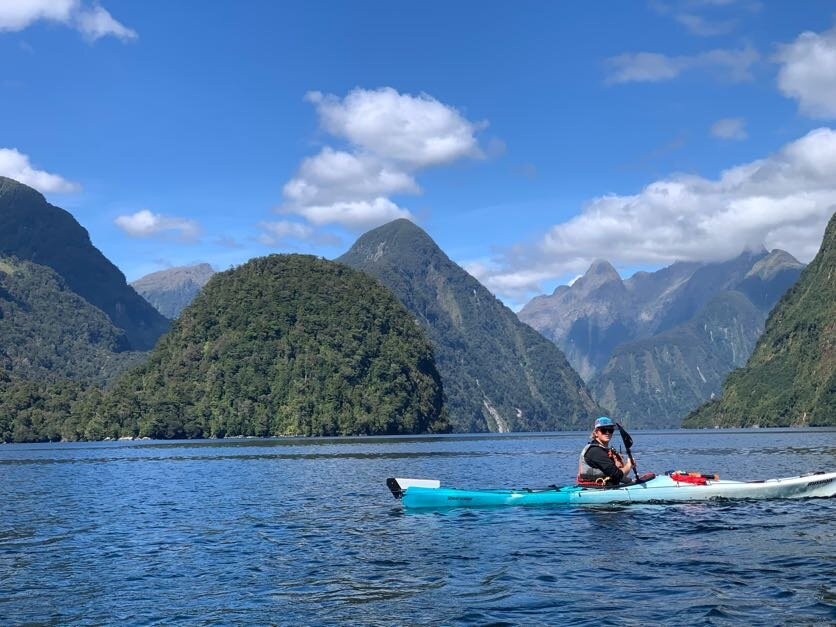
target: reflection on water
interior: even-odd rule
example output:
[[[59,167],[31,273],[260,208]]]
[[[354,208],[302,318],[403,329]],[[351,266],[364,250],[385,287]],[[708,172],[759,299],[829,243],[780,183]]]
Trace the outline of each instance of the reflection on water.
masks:
[[[431,624],[460,622],[522,624],[785,623],[828,623],[836,621],[836,541],[833,533],[836,499],[594,507],[509,508],[406,514],[382,483],[387,476],[428,477],[459,487],[534,487],[571,482],[586,433],[372,438],[341,438],[9,445],[0,447],[0,616],[11,623],[298,623]],[[690,470],[718,473],[725,478],[752,479],[792,475],[833,468],[836,457],[836,430],[759,430],[754,431],[634,432],[634,451],[641,471]],[[604,582],[611,594],[589,594],[593,582]]]

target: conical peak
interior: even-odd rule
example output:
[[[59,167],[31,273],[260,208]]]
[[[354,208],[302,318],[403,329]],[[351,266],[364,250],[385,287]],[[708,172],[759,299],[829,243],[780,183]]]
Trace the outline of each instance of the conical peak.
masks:
[[[377,263],[394,255],[400,258],[399,263],[404,262],[404,256],[424,259],[428,256],[442,255],[446,258],[443,252],[425,231],[407,219],[397,219],[374,229],[362,235],[345,254],[337,260],[351,265],[358,262],[367,263]]]

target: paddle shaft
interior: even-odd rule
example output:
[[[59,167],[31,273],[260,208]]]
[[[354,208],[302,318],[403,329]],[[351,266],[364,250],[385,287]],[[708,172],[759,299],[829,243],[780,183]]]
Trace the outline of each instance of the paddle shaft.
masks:
[[[637,481],[639,477],[637,470],[637,467],[632,455],[631,450],[632,442],[632,438],[623,428],[620,424],[616,423],[617,428],[618,428],[623,442],[625,446],[628,458],[631,464]]]

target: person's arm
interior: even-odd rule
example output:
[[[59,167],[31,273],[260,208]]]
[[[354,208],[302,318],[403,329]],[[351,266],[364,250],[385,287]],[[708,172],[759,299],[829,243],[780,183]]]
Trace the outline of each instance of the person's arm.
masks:
[[[625,475],[632,467],[629,461],[624,465],[624,469],[619,469],[604,449],[594,446],[589,448],[585,456],[586,461],[589,465],[602,471],[614,483],[620,483]]]

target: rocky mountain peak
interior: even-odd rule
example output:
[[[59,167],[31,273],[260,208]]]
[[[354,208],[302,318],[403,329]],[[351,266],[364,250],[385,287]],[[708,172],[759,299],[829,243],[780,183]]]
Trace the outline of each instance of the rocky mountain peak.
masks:
[[[758,277],[764,280],[768,280],[773,277],[780,271],[793,269],[800,270],[805,266],[787,252],[779,249],[775,249],[766,256],[756,262],[752,267],[750,271],[746,274],[746,278],[753,277]]]
[[[607,260],[598,259],[593,262],[585,274],[581,277],[572,285],[573,291],[580,291],[587,293],[609,283],[623,285],[621,277],[612,265]]]

